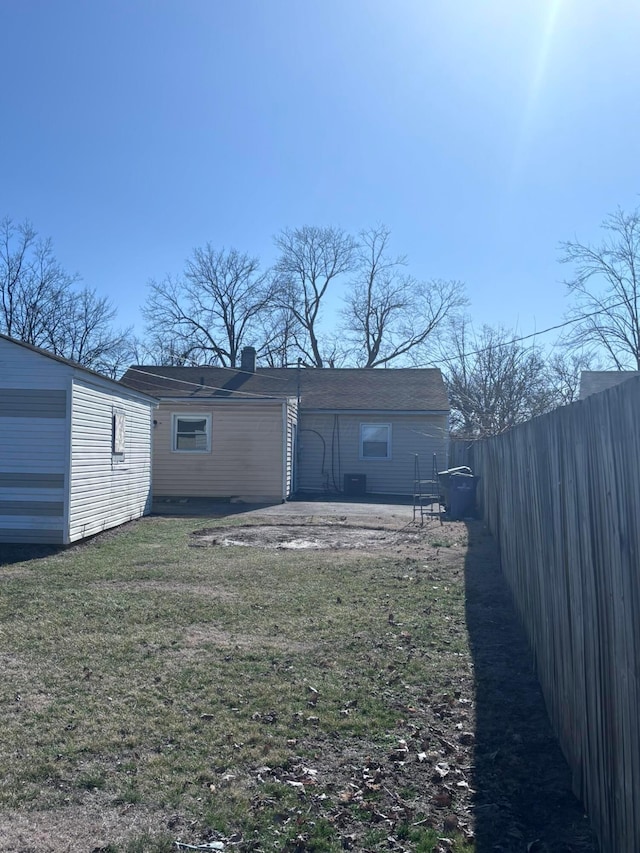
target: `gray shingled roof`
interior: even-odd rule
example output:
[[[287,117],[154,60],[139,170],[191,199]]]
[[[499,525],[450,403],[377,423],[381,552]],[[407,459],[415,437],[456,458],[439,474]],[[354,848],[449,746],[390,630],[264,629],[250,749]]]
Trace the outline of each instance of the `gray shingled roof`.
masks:
[[[131,366],[120,381],[134,389],[162,398],[218,399],[223,398],[247,399],[299,397],[303,409],[346,410],[436,411],[449,412],[449,407],[446,390],[440,370],[435,368],[369,369],[330,369],[258,368],[255,373],[216,367],[181,367]]]

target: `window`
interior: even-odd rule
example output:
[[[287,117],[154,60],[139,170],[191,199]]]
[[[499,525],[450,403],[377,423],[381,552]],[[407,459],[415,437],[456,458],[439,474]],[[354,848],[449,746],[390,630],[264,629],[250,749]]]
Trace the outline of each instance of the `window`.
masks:
[[[173,414],[173,438],[172,451],[179,452],[206,453],[210,451],[211,443],[211,415],[183,415]]]
[[[360,459],[365,460],[387,460],[391,459],[391,424],[361,424],[360,429]]]
[[[115,410],[112,414],[112,455],[123,456],[125,451],[126,417],[125,411]]]

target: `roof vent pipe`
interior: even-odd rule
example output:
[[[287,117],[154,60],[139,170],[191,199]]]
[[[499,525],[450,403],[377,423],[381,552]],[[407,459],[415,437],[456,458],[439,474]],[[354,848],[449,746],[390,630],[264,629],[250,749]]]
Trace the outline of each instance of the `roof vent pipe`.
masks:
[[[256,367],[256,351],[254,347],[249,346],[242,348],[241,355],[241,370],[245,372],[255,373]]]

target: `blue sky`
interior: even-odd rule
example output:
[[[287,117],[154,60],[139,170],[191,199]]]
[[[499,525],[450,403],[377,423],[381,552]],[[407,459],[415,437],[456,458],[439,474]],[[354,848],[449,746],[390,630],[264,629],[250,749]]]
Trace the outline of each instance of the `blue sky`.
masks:
[[[150,279],[179,273],[192,249],[206,242],[256,253],[267,267],[274,259],[272,236],[284,227],[333,224],[355,232],[380,222],[390,227],[396,252],[406,254],[416,277],[465,280],[474,324],[501,324],[525,334],[561,322],[568,305],[562,281],[569,271],[557,263],[559,242],[566,239],[597,240],[602,219],[617,206],[636,208],[640,186],[640,2],[631,0],[272,0],[1,0],[0,215],[30,219],[41,234],[52,238],[60,263],[119,306],[118,323],[142,328],[140,313]]]

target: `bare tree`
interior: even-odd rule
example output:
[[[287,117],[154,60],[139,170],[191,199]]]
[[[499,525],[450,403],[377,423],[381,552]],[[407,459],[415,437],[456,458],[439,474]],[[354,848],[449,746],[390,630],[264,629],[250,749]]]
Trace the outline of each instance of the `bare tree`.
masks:
[[[305,226],[297,229],[284,229],[274,240],[280,254],[275,267],[277,287],[277,298],[279,306],[289,312],[296,321],[295,344],[306,364],[315,367],[324,367],[329,361],[319,328],[324,298],[330,285],[355,269],[357,242],[340,228]]]
[[[131,330],[115,331],[111,325],[116,316],[116,311],[106,298],[98,296],[95,290],[85,288],[80,291],[70,291],[65,294],[57,308],[58,319],[52,323],[44,338],[44,347],[57,354],[63,355],[84,365],[89,365],[95,370],[115,378],[124,366],[132,358],[134,350],[131,343]]]
[[[601,223],[606,235],[598,245],[569,241],[561,244],[562,251],[561,262],[574,265],[574,276],[565,282],[574,299],[571,315],[577,321],[567,342],[579,348],[594,346],[603,351],[609,364],[616,368],[640,370],[640,213],[638,209],[628,214],[619,209]]]
[[[293,311],[285,307],[277,307],[271,311],[264,314],[260,325],[260,343],[256,348],[257,357],[269,367],[291,367],[297,365],[300,352],[297,341],[301,338],[301,327]]]
[[[184,342],[165,337],[160,333],[150,333],[143,338],[135,341],[134,350],[134,364],[149,364],[169,366],[189,366],[192,362],[196,363],[198,359],[189,359],[190,346],[185,348]]]
[[[29,221],[16,226],[8,216],[0,224],[0,271],[1,321],[2,329],[7,335],[34,345],[44,345],[52,336],[52,326],[63,318],[56,311],[78,280],[77,276],[69,276],[61,267],[54,256],[51,241],[40,239]]]
[[[45,349],[57,355],[74,360],[87,367],[112,375],[127,355],[130,330],[115,331],[112,326],[116,312],[107,299],[98,297],[95,291],[87,288],[77,289],[79,278],[66,273],[55,258],[51,240],[41,240],[29,221],[16,226],[8,216],[0,222],[0,330],[12,337]]]
[[[443,369],[450,397],[452,431],[466,437],[481,437],[497,434],[547,411],[554,407],[555,401],[548,383],[544,359],[538,349],[522,347],[507,330],[484,326],[477,335],[470,329],[467,320],[452,325],[444,350]]]
[[[581,372],[588,370],[597,370],[601,368],[591,352],[569,351],[565,349],[553,353],[547,360],[546,367],[548,384],[556,405],[558,406],[571,404],[579,399]]]
[[[404,256],[391,257],[388,253],[390,230],[382,225],[361,232],[358,256],[358,272],[345,299],[345,308],[342,313],[346,336],[352,348],[352,356],[360,367],[374,367],[388,364],[424,348],[425,344],[451,315],[467,303],[463,284],[455,281],[420,281],[405,273],[407,262]]]
[[[259,273],[259,260],[236,250],[217,250],[208,242],[204,248],[196,248],[187,262],[183,277],[177,278],[168,276],[161,282],[150,281],[150,294],[142,313],[146,320],[151,343],[159,352],[163,351],[162,341],[171,341],[172,352],[179,354],[180,362],[198,361],[236,367],[243,344],[251,343],[261,320],[272,302],[272,288],[270,276]]]

